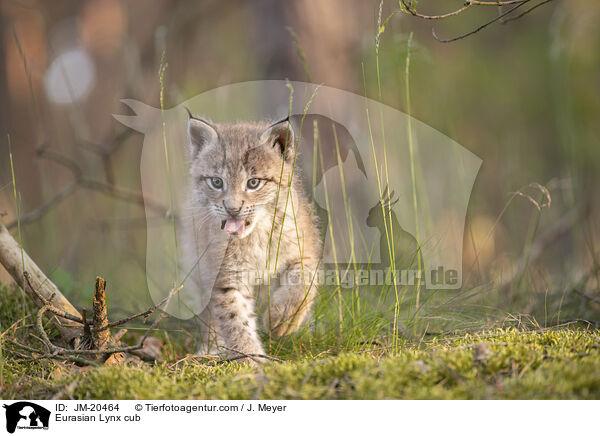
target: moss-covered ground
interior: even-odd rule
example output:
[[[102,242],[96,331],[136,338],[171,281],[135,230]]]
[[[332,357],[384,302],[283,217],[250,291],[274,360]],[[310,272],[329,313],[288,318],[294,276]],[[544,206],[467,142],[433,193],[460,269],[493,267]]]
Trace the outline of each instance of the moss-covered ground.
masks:
[[[0,396],[4,399],[35,399],[58,398],[89,399],[548,399],[600,399],[600,334],[598,330],[566,327],[525,331],[513,328],[484,331],[476,334],[444,335],[413,342],[407,341],[397,351],[375,343],[367,343],[358,348],[294,356],[281,363],[269,363],[257,369],[231,362],[209,367],[206,361],[189,357],[175,345],[168,343],[165,362],[154,364],[127,363],[121,366],[83,367],[55,359],[41,359],[11,344],[11,339],[36,345],[35,332],[27,327],[28,320],[18,323],[19,328],[9,328],[19,319],[20,301],[3,290],[0,317],[2,329],[0,379]]]

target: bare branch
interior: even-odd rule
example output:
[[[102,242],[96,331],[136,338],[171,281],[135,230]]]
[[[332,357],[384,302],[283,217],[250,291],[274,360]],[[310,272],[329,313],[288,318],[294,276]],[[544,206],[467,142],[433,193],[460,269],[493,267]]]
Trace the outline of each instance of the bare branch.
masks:
[[[75,180],[80,180],[82,177],[82,171],[78,164],[73,160],[44,146],[39,148],[36,152],[37,156],[50,160],[70,170],[72,173]]]
[[[504,24],[518,19],[526,15],[541,6],[554,0],[544,0],[531,7],[519,15],[504,20],[504,18],[510,15],[522,6],[529,3],[534,0],[520,0],[488,1],[466,0],[463,6],[453,11],[444,14],[430,15],[419,13],[409,0],[400,0],[401,10],[402,11],[415,17],[426,20],[440,20],[456,16],[475,6],[485,7],[490,6],[500,7],[507,6],[514,6],[507,11],[501,13],[493,19],[481,25],[470,31],[453,38],[446,39],[442,39],[438,37],[434,29],[432,29],[432,34],[435,39],[440,42],[445,43],[453,42],[467,37],[479,32],[489,26],[497,22]]]
[[[429,20],[434,20],[446,18],[456,15],[461,13],[467,9],[473,5],[467,1],[464,6],[459,9],[445,14],[439,15],[425,15],[419,13],[409,5],[407,4],[406,0],[401,0],[401,2],[407,12],[416,17]]]
[[[465,33],[453,38],[447,39],[440,39],[436,34],[434,29],[432,29],[432,34],[435,39],[439,42],[446,43],[453,42],[467,37],[479,32],[480,31],[494,23],[501,20],[519,8],[527,3],[532,0],[524,0],[524,2],[518,4],[506,12],[499,15],[493,19],[483,24],[471,31]]]
[[[117,186],[97,181],[81,179],[80,185],[84,188],[105,194],[117,199],[137,204],[159,213],[164,216],[171,212],[168,209],[156,202],[143,196],[141,193],[122,188]]]
[[[528,14],[537,8],[554,0],[545,0],[528,9],[517,16],[516,17],[512,17],[506,20],[504,20],[503,24],[519,19],[524,16]]]
[[[45,147],[42,147],[37,151],[38,157],[50,160],[62,166],[70,171],[73,175],[74,181],[72,182],[39,207],[21,216],[8,224],[6,228],[11,229],[17,226],[19,222],[25,224],[33,222],[41,218],[53,208],[69,197],[79,188],[97,192],[117,199],[139,205],[155,212],[161,216],[167,216],[171,211],[159,203],[146,197],[141,193],[129,190],[110,183],[86,179],[83,175],[83,171],[77,162],[65,156],[55,152]]]
[[[55,206],[56,206],[75,192],[78,187],[78,182],[72,182],[60,191],[57,194],[37,208],[25,214],[21,215],[19,219],[16,219],[5,226],[9,229],[17,227],[19,220],[21,224],[27,224],[35,221],[41,218]]]
[[[591,296],[577,289],[574,289],[574,292],[586,299],[597,304],[600,304],[600,298],[592,296]]]
[[[463,7],[451,12],[439,15],[427,15],[419,13],[411,6],[405,0],[401,0],[402,5],[407,12],[416,17],[429,20],[435,20],[442,19],[457,15],[463,12],[472,6],[492,6],[499,7],[517,4],[526,3],[531,0],[519,0],[497,1],[481,1],[471,0],[473,1],[466,0]]]

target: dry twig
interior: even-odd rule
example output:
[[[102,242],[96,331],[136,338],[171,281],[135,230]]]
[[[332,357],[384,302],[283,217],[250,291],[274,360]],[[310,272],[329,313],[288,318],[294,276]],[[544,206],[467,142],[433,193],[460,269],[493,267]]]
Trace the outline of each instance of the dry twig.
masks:
[[[284,361],[275,357],[264,354],[250,354],[244,353],[238,350],[221,345],[220,348],[224,349],[237,354],[236,356],[225,358],[215,362],[215,364],[220,364],[228,362],[240,360],[245,359],[250,359],[253,361],[257,361],[257,359],[264,359],[281,363]]]

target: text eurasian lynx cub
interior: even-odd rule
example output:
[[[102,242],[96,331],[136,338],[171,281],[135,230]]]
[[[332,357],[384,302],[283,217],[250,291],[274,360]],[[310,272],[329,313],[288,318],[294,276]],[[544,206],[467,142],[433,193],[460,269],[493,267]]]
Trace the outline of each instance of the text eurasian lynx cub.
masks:
[[[208,238],[211,231],[222,231],[227,233],[225,254],[222,260],[207,255],[199,259],[198,271],[219,271],[208,305],[200,316],[204,326],[202,352],[222,351],[252,355],[265,354],[257,332],[255,309],[256,298],[260,292],[271,293],[260,298],[270,303],[262,316],[263,327],[275,337],[287,334],[297,329],[306,319],[317,288],[310,282],[319,262],[321,243],[313,207],[304,194],[298,170],[295,166],[295,149],[294,134],[289,122],[284,121],[271,125],[267,122],[251,123],[215,124],[190,116],[188,127],[190,146],[190,178],[188,201],[191,210],[199,211],[201,226],[191,220],[186,221],[184,236],[189,241],[195,238]],[[278,277],[278,284],[269,288],[266,283],[257,286],[255,277],[264,277],[266,273]],[[190,258],[197,258],[192,249],[189,253]]]

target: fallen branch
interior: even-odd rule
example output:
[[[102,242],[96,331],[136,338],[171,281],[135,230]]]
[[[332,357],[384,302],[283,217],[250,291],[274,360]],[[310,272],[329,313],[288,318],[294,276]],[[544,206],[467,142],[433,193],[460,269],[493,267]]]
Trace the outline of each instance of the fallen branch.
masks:
[[[36,326],[42,341],[53,353],[66,355],[70,356],[75,355],[109,355],[117,353],[133,352],[143,349],[145,341],[149,336],[151,331],[155,329],[158,324],[165,316],[165,312],[161,313],[138,341],[136,345],[123,347],[109,346],[114,344],[114,338],[111,342],[111,336],[108,334],[103,345],[82,335],[79,339],[83,338],[88,340],[92,344],[92,348],[81,348],[71,349],[55,345],[50,340],[43,326],[43,316],[47,311],[51,311],[56,314],[50,298],[38,311],[36,319]],[[168,296],[163,301],[165,310],[172,297],[184,287],[180,286],[177,288],[172,289]],[[99,332],[106,331],[108,324],[100,327]],[[97,282],[97,289],[104,280],[98,277]],[[97,332],[93,328],[91,332],[92,339]],[[102,298],[102,293],[96,294]],[[95,314],[95,318],[100,317]],[[80,323],[84,323],[83,318]]]
[[[37,311],[35,326],[39,334],[41,342],[48,348],[50,354],[11,340],[6,341],[29,352],[38,354],[42,358],[49,358],[67,360],[82,364],[98,363],[98,361],[81,357],[86,356],[114,363],[121,361],[124,357],[121,353],[129,353],[145,359],[155,359],[161,355],[152,350],[144,350],[144,346],[150,334],[166,315],[163,311],[133,346],[123,346],[119,342],[126,330],[121,330],[113,338],[110,333],[110,328],[119,326],[141,317],[147,317],[161,307],[165,310],[173,296],[183,289],[182,285],[171,290],[164,300],[144,311],[111,323],[108,320],[106,301],[106,282],[100,277],[96,277],[92,319],[88,321],[85,310],[80,314],[53,283],[48,279],[11,235],[0,221],[0,262],[18,284],[33,300],[41,308]],[[50,314],[50,320],[57,326],[62,339],[66,346],[55,345],[50,339],[44,328],[44,315]]]
[[[36,304],[41,305],[52,297],[53,301],[52,306],[57,310],[53,312],[53,319],[65,343],[71,344],[73,340],[82,334],[81,324],[72,318],[81,319],[81,315],[75,308],[64,296],[56,286],[52,283],[12,236],[2,222],[0,222],[0,262],[15,281],[27,294],[31,296]]]

